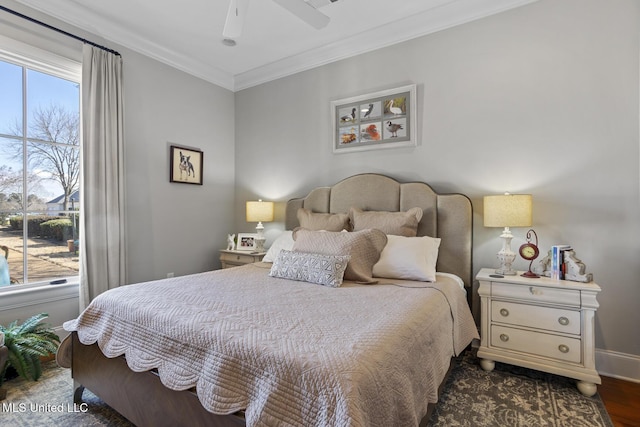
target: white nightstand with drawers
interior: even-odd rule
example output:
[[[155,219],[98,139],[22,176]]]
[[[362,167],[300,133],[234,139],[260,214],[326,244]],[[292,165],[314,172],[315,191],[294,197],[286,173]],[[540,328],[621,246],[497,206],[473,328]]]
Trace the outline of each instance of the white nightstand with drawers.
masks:
[[[497,361],[547,372],[579,380],[577,386],[581,393],[587,396],[594,395],[601,380],[595,368],[594,316],[598,306],[596,298],[601,289],[595,282],[585,283],[552,279],[544,277],[534,279],[517,276],[492,277],[496,270],[485,268],[480,271],[476,277],[479,282],[478,292],[481,300],[481,345],[477,353],[483,370],[491,371]]]

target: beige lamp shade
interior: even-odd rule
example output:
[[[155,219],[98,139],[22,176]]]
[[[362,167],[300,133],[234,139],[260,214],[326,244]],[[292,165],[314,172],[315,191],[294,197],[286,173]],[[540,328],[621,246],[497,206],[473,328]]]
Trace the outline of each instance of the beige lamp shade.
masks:
[[[524,194],[506,194],[500,195],[484,196],[484,227],[527,227],[532,225],[532,196]]]
[[[274,215],[274,202],[267,202],[261,200],[257,201],[246,201],[246,222],[261,222],[263,221],[268,222],[273,221]]]

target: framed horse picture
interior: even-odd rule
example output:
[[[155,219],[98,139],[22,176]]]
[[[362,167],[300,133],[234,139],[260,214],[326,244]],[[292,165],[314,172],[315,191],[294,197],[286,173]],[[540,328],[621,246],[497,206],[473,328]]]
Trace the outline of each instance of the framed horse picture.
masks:
[[[203,185],[203,152],[199,150],[171,145],[170,148],[170,182]]]

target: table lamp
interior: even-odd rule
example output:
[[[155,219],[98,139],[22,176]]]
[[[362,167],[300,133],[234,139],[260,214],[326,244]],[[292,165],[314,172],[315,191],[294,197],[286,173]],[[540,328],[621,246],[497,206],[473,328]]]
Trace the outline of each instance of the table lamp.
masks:
[[[505,275],[514,275],[518,273],[511,266],[515,259],[516,255],[511,248],[511,241],[513,237],[509,227],[527,227],[532,225],[532,195],[512,194],[506,193],[503,195],[484,196],[484,227],[504,227],[503,233],[499,236],[503,239],[503,245],[501,250],[497,253],[497,257],[501,264],[499,269],[496,270],[496,274]]]
[[[274,213],[274,202],[265,202],[261,200],[256,201],[246,201],[246,222],[258,222],[256,229],[257,234],[256,241],[256,252],[264,252],[265,250],[264,244],[266,239],[263,234],[264,227],[262,221],[266,222],[273,221]]]

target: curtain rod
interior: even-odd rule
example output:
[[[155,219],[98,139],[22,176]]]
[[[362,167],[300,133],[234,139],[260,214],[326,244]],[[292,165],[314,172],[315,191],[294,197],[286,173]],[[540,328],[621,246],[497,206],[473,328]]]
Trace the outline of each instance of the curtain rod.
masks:
[[[86,39],[73,34],[40,21],[15,11],[8,8],[4,6],[0,5],[0,9],[26,20],[44,27],[62,34],[82,42],[111,53],[118,56],[121,56],[119,52],[103,46]]]

